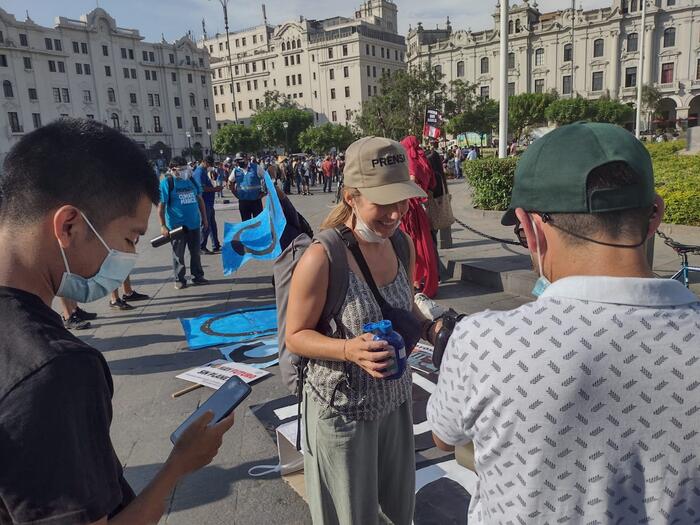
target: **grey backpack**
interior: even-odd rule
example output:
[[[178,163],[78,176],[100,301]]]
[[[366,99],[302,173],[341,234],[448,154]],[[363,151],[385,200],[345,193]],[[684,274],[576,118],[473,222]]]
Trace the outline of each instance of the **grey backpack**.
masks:
[[[301,396],[306,360],[286,349],[285,341],[287,305],[291,280],[295,268],[307,248],[315,241],[323,246],[329,261],[329,280],[326,301],[316,330],[330,337],[345,338],[345,333],[340,318],[340,314],[348,289],[349,269],[345,242],[336,228],[324,230],[316,234],[312,240],[306,233],[299,234],[287,247],[274,262],[273,270],[277,311],[278,331],[279,365],[283,382],[290,392]],[[399,260],[404,266],[407,276],[409,272],[410,249],[405,235],[398,230],[390,239]]]

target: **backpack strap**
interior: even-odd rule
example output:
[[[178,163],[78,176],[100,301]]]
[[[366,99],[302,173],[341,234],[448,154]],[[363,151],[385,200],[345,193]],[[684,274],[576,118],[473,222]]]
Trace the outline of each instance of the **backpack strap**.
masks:
[[[409,244],[409,240],[404,232],[399,229],[397,229],[391,237],[390,239],[396,255],[403,265],[409,281],[413,278],[410,274],[410,259],[411,253]]]
[[[168,190],[168,200],[167,204],[170,205],[172,194],[174,190],[175,187],[174,178],[172,174],[167,174],[169,175],[166,175]]]
[[[321,317],[321,327],[325,330],[332,329],[333,331],[342,330],[338,317],[347,294],[349,278],[349,269],[344,241],[336,229],[327,229],[317,233],[314,239],[323,246],[329,261],[329,280],[326,300]]]

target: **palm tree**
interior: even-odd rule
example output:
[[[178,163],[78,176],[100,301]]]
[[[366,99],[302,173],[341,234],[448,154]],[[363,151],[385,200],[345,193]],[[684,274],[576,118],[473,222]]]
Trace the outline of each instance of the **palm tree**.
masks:
[[[647,130],[649,130],[651,126],[651,119],[659,114],[662,95],[658,89],[651,84],[647,84],[642,87],[642,109],[647,112]]]

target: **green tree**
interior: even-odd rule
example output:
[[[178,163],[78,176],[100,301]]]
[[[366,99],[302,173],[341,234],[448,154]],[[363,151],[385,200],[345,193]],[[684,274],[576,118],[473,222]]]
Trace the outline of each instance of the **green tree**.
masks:
[[[251,127],[258,131],[263,147],[283,147],[288,151],[297,151],[299,147],[298,140],[299,134],[313,124],[313,115],[308,111],[299,108],[297,104],[276,91],[267,91],[263,103],[251,119]],[[288,128],[284,127],[286,121]]]
[[[596,122],[601,122],[622,125],[631,121],[634,116],[634,110],[630,105],[619,102],[615,100],[604,99],[600,99],[590,103],[591,115],[592,120]]]
[[[660,91],[650,83],[642,86],[642,108],[647,114],[647,130],[651,130],[651,120],[660,114],[660,110],[662,95]]]
[[[498,123],[499,111],[499,105],[495,100],[479,98],[473,106],[466,109],[450,119],[446,126],[446,131],[451,134],[455,135],[466,132],[475,132],[481,135],[490,134]]]
[[[556,92],[550,93],[525,93],[509,97],[509,126],[512,133],[517,140],[519,140],[526,128],[542,123],[546,124],[546,118],[545,113],[548,106],[557,99]]]
[[[442,109],[447,99],[446,87],[441,81],[442,76],[433,69],[425,66],[397,72],[390,75],[383,75],[380,81],[381,92],[363,103],[361,112],[355,121],[364,135],[377,135],[399,140],[408,135],[421,136],[425,112],[428,108]]]
[[[548,120],[553,122],[560,126],[583,120],[587,120],[590,115],[590,104],[586,99],[579,97],[566,99],[559,99],[551,103],[545,111],[545,115]]]
[[[231,155],[240,152],[255,152],[259,150],[261,145],[260,138],[253,127],[247,126],[240,124],[228,124],[218,130],[212,146],[214,151],[221,155]]]
[[[339,151],[344,151],[353,142],[357,139],[357,136],[349,126],[327,123],[321,126],[315,127],[309,127],[300,134],[298,139],[300,148],[304,151],[312,151],[319,154],[324,154],[335,148]]]

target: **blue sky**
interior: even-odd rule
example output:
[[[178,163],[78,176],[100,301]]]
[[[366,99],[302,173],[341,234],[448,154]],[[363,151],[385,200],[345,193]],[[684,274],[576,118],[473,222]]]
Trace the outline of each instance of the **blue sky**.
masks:
[[[37,24],[53,26],[56,16],[77,18],[95,8],[97,3],[111,14],[121,27],[137,29],[149,41],[159,41],[163,32],[167,40],[177,39],[190,29],[197,38],[201,35],[201,19],[205,19],[208,33],[224,32],[222,11],[219,0],[67,0],[63,2],[52,0],[3,0],[1,7],[21,20],[25,18],[25,9]],[[495,9],[496,0],[395,0],[399,9],[399,29],[405,33],[409,26],[422,21],[425,28],[434,28],[437,23],[443,25],[448,14],[455,29],[465,29],[469,27],[474,31],[492,27],[493,23],[491,16]],[[269,23],[276,24],[303,15],[307,18],[323,18],[336,15],[351,16],[362,0],[317,0],[311,1],[289,0],[266,0]],[[230,0],[229,5],[229,24],[232,30],[253,26],[262,23],[261,3],[248,0]],[[564,9],[571,5],[570,0],[539,0],[540,11]],[[577,5],[582,4],[584,10],[611,5],[613,0],[577,0]]]

